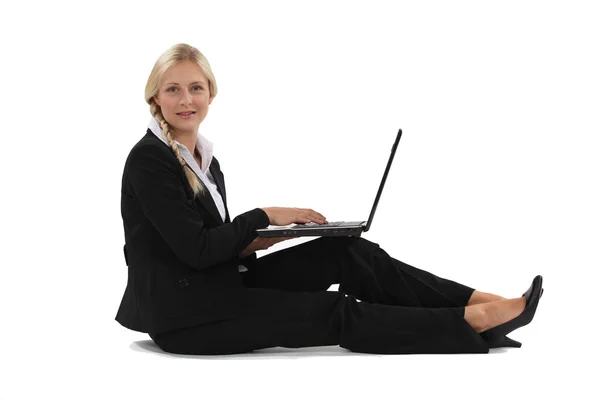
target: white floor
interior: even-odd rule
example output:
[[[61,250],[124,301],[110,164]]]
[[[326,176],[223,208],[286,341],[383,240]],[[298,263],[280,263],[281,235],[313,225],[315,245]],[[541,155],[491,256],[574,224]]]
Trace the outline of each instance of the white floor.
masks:
[[[132,2],[107,0],[101,3],[13,2],[2,8],[2,111],[0,289],[0,400],[130,400],[403,399],[527,399],[600,399],[598,372],[598,285],[595,277],[600,265],[600,117],[599,2],[595,1],[250,1]],[[232,218],[256,207],[310,207],[332,220],[367,220],[397,129],[404,131],[370,230],[364,235],[401,261],[478,289],[506,296],[521,296],[537,273],[544,277],[544,294],[533,322],[509,335],[524,344],[521,349],[497,349],[482,355],[377,355],[353,353],[336,346],[296,349],[274,348],[243,355],[218,357],[180,356],[162,353],[146,335],[125,329],[114,320],[128,278],[122,250],[125,241],[120,203],[123,168],[128,154],[145,132],[150,115],[142,96],[151,68],[164,50],[177,43],[190,43],[207,56],[220,91],[199,130],[212,142],[226,180],[228,210]],[[295,240],[274,245],[275,250],[295,244]]]

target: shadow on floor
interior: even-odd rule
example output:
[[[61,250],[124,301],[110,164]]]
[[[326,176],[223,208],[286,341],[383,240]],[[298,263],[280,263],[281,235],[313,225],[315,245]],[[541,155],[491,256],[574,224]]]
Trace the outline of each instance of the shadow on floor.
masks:
[[[136,351],[146,353],[154,353],[163,357],[178,358],[207,359],[281,359],[288,359],[309,357],[330,356],[382,356],[375,354],[367,354],[351,352],[338,346],[319,346],[299,348],[292,348],[276,347],[258,350],[248,353],[228,355],[187,355],[168,353],[161,350],[151,339],[131,342],[130,349]]]

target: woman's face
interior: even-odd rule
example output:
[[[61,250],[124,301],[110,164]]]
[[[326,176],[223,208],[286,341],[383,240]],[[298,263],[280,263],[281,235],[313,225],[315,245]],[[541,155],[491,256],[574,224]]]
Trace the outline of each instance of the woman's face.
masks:
[[[160,107],[164,117],[171,127],[174,134],[179,135],[185,135],[197,133],[200,124],[206,116],[212,99],[209,92],[208,81],[201,68],[195,63],[191,61],[182,61],[168,69],[164,74],[161,81],[158,94],[153,98]],[[193,111],[195,112],[190,118],[184,118],[177,114],[186,111]]]

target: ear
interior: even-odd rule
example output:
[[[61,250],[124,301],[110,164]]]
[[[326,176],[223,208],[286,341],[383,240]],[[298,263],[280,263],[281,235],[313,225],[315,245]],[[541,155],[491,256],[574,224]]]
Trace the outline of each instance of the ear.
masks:
[[[208,102],[209,106],[212,102],[214,98],[215,97],[210,97]]]
[[[160,106],[160,103],[157,95],[156,94],[153,98],[157,105]]]

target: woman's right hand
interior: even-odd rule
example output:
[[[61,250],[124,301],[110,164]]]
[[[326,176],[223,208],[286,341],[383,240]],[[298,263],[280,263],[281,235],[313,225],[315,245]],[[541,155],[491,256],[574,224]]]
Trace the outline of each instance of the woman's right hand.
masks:
[[[321,214],[311,209],[303,208],[268,207],[262,209],[268,216],[270,225],[283,226],[295,223],[300,223],[300,224],[312,222],[322,224],[327,222],[326,218]]]

